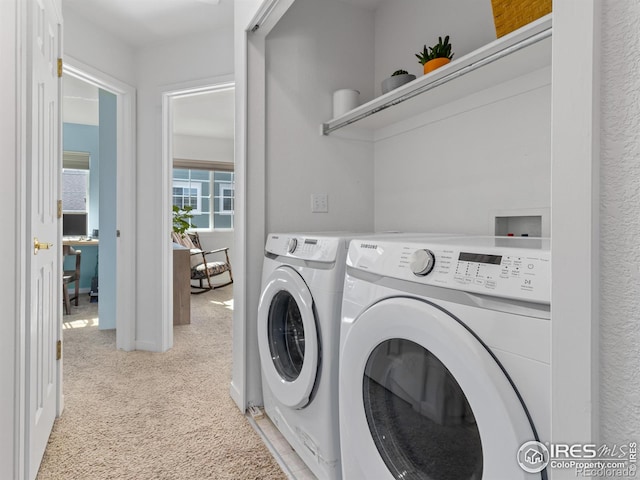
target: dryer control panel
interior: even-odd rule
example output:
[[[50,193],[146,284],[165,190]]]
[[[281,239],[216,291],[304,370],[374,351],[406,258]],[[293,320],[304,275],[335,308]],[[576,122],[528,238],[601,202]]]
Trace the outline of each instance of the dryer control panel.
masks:
[[[445,239],[430,239],[420,242],[352,240],[346,265],[376,274],[424,284],[456,289],[476,293],[541,303],[550,303],[550,252],[548,239],[509,237],[461,237]]]
[[[336,261],[339,247],[345,249],[347,241],[340,238],[294,234],[269,234],[266,241],[265,250],[266,253],[284,257],[327,263],[332,263]]]

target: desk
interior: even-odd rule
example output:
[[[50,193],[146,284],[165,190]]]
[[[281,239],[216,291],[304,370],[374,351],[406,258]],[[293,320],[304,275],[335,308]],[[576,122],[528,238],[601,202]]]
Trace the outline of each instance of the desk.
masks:
[[[99,240],[97,239],[78,240],[64,239],[63,237],[63,246],[71,246],[75,247],[80,246],[98,246],[99,244]]]
[[[93,289],[93,284],[92,280],[98,276],[97,270],[99,243],[99,239],[84,240],[72,239],[63,237],[62,241],[63,249],[71,247],[82,251],[82,255],[80,279],[80,288],[82,292],[89,292]],[[64,269],[69,270],[73,269],[71,259],[65,261]]]
[[[190,250],[173,242],[173,324],[176,325],[190,324],[190,298],[191,294],[190,279]]]

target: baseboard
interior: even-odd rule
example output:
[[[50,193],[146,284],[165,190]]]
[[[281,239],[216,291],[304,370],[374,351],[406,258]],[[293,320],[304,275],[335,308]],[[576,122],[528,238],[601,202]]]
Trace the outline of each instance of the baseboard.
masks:
[[[244,413],[246,410],[246,406],[244,405],[242,393],[237,389],[233,382],[231,382],[230,385],[230,395],[232,399],[240,410]]]

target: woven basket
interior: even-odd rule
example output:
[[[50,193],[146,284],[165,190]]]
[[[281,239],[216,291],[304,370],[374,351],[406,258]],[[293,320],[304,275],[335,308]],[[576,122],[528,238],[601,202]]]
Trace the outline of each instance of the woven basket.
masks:
[[[552,0],[491,0],[497,39],[547,14],[551,13],[552,9]]]

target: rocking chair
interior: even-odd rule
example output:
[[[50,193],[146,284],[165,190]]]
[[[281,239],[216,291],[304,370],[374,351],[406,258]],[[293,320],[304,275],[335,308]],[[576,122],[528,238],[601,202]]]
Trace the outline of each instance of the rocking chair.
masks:
[[[185,247],[190,249],[191,263],[190,271],[191,273],[190,279],[198,281],[198,286],[191,284],[191,294],[199,294],[229,285],[233,283],[232,270],[228,252],[229,248],[225,247],[207,251],[202,249],[199,237],[197,232],[185,233],[183,237],[173,231],[172,236],[173,241]],[[228,279],[220,283],[212,282],[212,278],[223,274],[228,271]],[[225,260],[214,260],[206,258],[208,255],[219,254],[224,253]],[[206,285],[203,283],[206,279]]]

